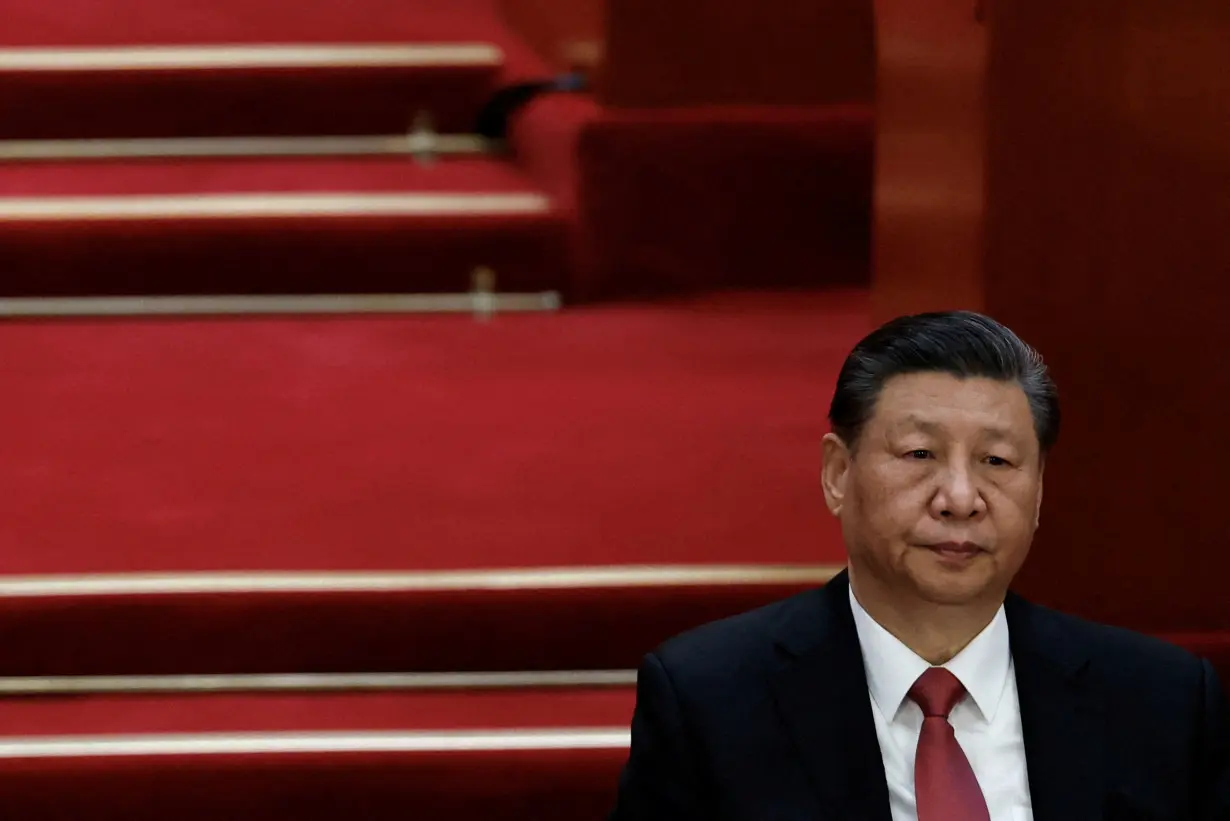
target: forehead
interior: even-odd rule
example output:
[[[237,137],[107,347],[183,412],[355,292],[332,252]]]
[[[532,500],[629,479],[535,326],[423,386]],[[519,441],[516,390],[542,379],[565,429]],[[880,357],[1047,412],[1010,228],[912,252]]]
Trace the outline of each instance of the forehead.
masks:
[[[876,402],[870,423],[888,431],[911,429],[942,429],[951,433],[962,432],[991,433],[1013,437],[1032,437],[1034,433],[1033,421],[1027,397],[1017,382],[975,377],[960,378],[944,373],[929,372],[894,376],[885,383]]]

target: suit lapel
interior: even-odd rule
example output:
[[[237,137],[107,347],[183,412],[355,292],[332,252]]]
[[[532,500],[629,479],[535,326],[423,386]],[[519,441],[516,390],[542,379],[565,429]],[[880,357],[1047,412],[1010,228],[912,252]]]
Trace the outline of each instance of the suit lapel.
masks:
[[[824,821],[891,821],[888,789],[870,705],[861,652],[848,600],[848,576],[842,572],[814,596],[814,607],[796,612],[778,635],[782,662],[772,684],[777,707],[820,798]],[[1006,606],[1020,705],[1034,819],[1038,821],[1102,821],[1105,792],[1105,740],[1102,710],[1086,681],[1089,653],[1054,614],[1010,594]]]
[[[815,594],[816,607],[796,614],[793,622],[786,625],[778,645],[784,661],[774,680],[774,693],[779,711],[821,800],[824,821],[891,821],[888,789],[871,709],[861,653],[848,600],[848,578],[843,572]]]
[[[1105,774],[1103,716],[1085,678],[1089,654],[1068,631],[1056,615],[1010,594],[1006,606],[1019,697],[1034,821],[1098,821],[1102,818]]]

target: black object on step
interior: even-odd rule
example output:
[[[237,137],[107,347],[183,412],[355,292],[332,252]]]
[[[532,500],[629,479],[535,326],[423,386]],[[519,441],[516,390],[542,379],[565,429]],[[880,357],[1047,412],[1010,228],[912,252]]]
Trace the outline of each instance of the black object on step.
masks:
[[[582,93],[588,90],[588,83],[584,74],[574,73],[547,79],[516,83],[497,90],[481,108],[476,120],[475,133],[490,140],[502,140],[506,138],[511,117],[531,101],[544,94],[551,93]]]

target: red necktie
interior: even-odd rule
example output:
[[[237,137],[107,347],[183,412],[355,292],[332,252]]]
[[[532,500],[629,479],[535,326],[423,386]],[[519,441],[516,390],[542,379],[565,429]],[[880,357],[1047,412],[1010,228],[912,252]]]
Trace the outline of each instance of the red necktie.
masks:
[[[909,697],[922,708],[924,716],[917,749],[915,768],[915,791],[918,821],[989,821],[989,812],[977,780],[948,720],[949,713],[965,693],[963,685],[952,673],[942,667],[932,667],[920,676],[909,692]]]

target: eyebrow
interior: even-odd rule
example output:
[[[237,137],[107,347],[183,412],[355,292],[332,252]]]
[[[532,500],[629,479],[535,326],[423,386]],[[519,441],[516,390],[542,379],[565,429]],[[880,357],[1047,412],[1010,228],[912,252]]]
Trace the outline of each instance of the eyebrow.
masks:
[[[943,433],[945,429],[941,424],[913,415],[909,415],[902,426],[911,426],[924,433],[935,435]],[[1015,441],[1017,438],[1010,429],[1002,426],[983,427],[983,432],[988,438],[1010,442]]]
[[[943,431],[943,426],[937,423],[926,420],[912,414],[907,416],[900,427],[912,427],[926,433],[939,433]]]

